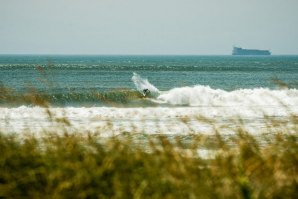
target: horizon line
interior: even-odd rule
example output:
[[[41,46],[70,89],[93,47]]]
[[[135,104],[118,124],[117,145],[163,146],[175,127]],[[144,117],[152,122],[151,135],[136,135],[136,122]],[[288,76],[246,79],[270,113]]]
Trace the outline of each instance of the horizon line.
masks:
[[[109,54],[91,53],[81,53],[83,54],[75,53],[0,53],[0,56],[7,55],[31,55],[50,56],[234,56],[238,57],[237,56],[241,57],[241,55],[223,54],[119,54],[113,53]],[[266,56],[298,56],[298,54],[272,54],[270,55],[263,55]],[[251,56],[258,56],[262,57],[262,55],[252,55]],[[250,55],[243,55],[246,57],[250,56]]]

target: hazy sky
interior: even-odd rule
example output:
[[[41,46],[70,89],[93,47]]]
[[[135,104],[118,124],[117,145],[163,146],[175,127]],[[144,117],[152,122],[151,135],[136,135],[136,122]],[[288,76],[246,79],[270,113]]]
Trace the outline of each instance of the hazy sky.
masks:
[[[233,45],[250,48],[270,49],[273,54],[298,54],[298,0],[0,0],[0,53],[11,54],[18,53],[37,54],[197,54],[201,55],[212,54],[230,54],[232,49]]]

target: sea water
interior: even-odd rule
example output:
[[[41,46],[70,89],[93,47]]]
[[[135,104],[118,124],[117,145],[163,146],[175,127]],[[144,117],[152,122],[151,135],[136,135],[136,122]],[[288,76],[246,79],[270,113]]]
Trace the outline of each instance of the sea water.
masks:
[[[16,98],[34,90],[49,101],[51,114],[58,118],[65,117],[69,119],[71,130],[102,132],[109,134],[125,132],[177,134],[190,133],[210,133],[217,129],[224,133],[232,133],[231,128],[245,128],[252,133],[258,133],[268,128],[268,117],[283,121],[283,128],[290,128],[296,124],[291,123],[291,118],[298,116],[298,56],[151,56],[124,56],[74,55],[70,56],[54,55],[0,55],[0,77],[1,87],[12,90]],[[8,102],[3,96],[0,100],[0,130],[6,132],[22,132],[26,129],[38,133],[56,126],[49,119],[45,109],[21,100]],[[144,94],[143,89],[148,89],[150,93]]]

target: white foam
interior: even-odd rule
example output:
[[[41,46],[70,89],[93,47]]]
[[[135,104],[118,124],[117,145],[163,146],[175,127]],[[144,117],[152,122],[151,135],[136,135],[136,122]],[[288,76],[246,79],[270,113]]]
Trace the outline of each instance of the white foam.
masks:
[[[281,106],[267,106],[251,107],[247,106],[223,107],[209,106],[207,107],[176,107],[172,108],[168,107],[128,108],[112,108],[103,107],[81,108],[68,107],[64,108],[50,108],[52,119],[49,118],[45,108],[31,107],[7,108],[0,108],[0,131],[5,132],[14,132],[21,133],[26,129],[32,132],[39,133],[50,130],[56,130],[65,125],[55,121],[55,119],[64,117],[68,119],[71,125],[70,127],[65,127],[70,131],[84,131],[99,132],[106,135],[110,135],[125,132],[144,133],[153,134],[157,133],[172,134],[199,133],[205,134],[214,133],[214,129],[221,129],[220,133],[232,133],[238,125],[253,133],[262,133],[261,130],[267,128],[268,122],[267,116],[281,119],[284,123],[279,128],[289,128],[294,125],[289,118],[292,116],[298,116],[298,106],[290,106],[288,110]],[[238,118],[242,119],[243,123],[239,122]]]
[[[167,103],[173,105],[203,106],[268,106],[293,106],[298,105],[298,89],[271,90],[266,88],[246,89],[241,89],[230,92],[218,89],[213,89],[208,86],[197,85],[199,86],[175,88],[168,91],[160,94],[154,102]]]

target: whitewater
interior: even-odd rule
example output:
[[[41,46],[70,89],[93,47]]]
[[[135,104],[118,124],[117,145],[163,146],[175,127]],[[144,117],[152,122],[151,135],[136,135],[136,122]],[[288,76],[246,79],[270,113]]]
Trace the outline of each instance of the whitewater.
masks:
[[[298,89],[274,89],[264,88],[240,89],[229,91],[209,87],[211,86],[199,85],[179,87],[164,91],[160,90],[146,79],[134,72],[131,79],[134,84],[137,91],[141,94],[145,88],[150,90],[150,96],[141,100],[153,102],[155,105],[151,107],[135,107],[131,108],[98,106],[90,107],[55,107],[45,108],[34,106],[4,107],[0,107],[0,131],[10,133],[21,133],[25,131],[39,134],[49,131],[62,131],[66,129],[74,132],[79,131],[98,132],[106,136],[118,134],[125,132],[132,133],[161,134],[187,134],[189,133],[212,134],[218,129],[223,134],[230,134],[234,133],[241,128],[253,134],[268,133],[268,127],[273,132],[285,131],[295,133],[297,129],[296,125],[298,114]],[[61,122],[63,118],[67,118],[67,123]]]

